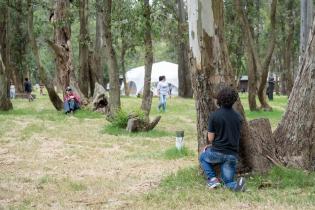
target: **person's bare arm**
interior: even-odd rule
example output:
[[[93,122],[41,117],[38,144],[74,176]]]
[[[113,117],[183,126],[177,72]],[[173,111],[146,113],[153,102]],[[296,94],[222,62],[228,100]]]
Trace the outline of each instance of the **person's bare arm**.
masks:
[[[215,136],[215,133],[209,132],[208,133],[208,144],[212,144],[213,141]]]
[[[205,146],[203,151],[204,151],[210,146],[211,146],[212,143],[214,139],[215,135],[215,133],[209,132],[208,131],[208,136],[207,143],[209,143]]]

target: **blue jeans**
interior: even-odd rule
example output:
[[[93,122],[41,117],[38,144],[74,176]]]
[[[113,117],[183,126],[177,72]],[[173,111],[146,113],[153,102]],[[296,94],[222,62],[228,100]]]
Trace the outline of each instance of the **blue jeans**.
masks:
[[[201,166],[206,174],[208,179],[210,179],[217,176],[214,169],[214,165],[218,165],[220,166],[221,174],[221,178],[224,182],[225,186],[231,189],[235,189],[237,183],[234,180],[234,176],[236,171],[237,163],[237,159],[238,158],[233,155],[227,155],[213,150],[213,149],[209,148],[201,154],[199,159],[200,161]]]
[[[166,95],[164,95],[160,94],[160,101],[158,107],[159,111],[162,106],[162,109],[165,113],[166,107],[166,97],[167,99]]]
[[[77,104],[75,100],[67,100],[69,101],[65,101],[64,104],[64,109],[65,113],[67,113],[71,111],[75,111],[75,110],[80,108],[78,104]]]

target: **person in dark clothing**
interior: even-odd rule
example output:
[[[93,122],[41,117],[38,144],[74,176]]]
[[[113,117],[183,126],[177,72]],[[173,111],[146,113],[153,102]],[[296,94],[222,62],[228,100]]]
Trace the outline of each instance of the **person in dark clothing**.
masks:
[[[275,82],[273,77],[270,77],[268,80],[268,84],[267,91],[268,99],[272,101],[273,99],[273,95],[275,86]]]
[[[216,175],[214,168],[215,165],[219,165],[221,172],[221,178],[225,186],[226,187],[234,191],[245,191],[245,179],[242,177],[236,182],[234,178],[237,166],[239,149],[240,132],[243,119],[241,115],[232,108],[233,104],[238,100],[238,92],[228,87],[226,87],[220,91],[217,97],[217,104],[221,107],[210,115],[208,123],[208,144],[204,149],[199,158],[201,166],[203,169],[208,179],[207,186],[212,189],[222,185]]]
[[[24,90],[27,95],[27,97],[30,103],[30,101],[33,101],[33,98],[31,92],[32,94],[32,85],[28,78],[25,78],[24,85]]]

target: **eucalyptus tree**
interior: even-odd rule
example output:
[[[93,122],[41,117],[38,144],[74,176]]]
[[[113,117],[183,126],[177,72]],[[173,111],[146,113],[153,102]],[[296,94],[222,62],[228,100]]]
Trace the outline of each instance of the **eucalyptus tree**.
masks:
[[[188,5],[189,35],[189,42],[191,51],[189,59],[192,76],[192,80],[197,116],[197,128],[198,152],[201,152],[204,147],[207,143],[207,121],[210,114],[217,109],[216,100],[216,95],[223,86],[229,86],[236,87],[235,80],[235,75],[230,60],[224,36],[224,8],[223,1],[189,0]],[[250,156],[250,152],[254,150],[254,145],[252,141],[250,130],[246,121],[244,120],[241,139],[241,149],[240,153],[241,159],[241,163],[240,170],[248,170],[247,167],[255,169],[258,168],[254,156]],[[234,107],[242,114],[245,120],[243,108],[239,100]]]
[[[63,102],[60,98],[58,94],[56,93],[53,82],[49,77],[48,75],[49,75],[44,66],[42,63],[39,51],[38,46],[34,32],[33,16],[34,10],[34,1],[32,0],[27,0],[28,6],[28,13],[27,17],[28,23],[28,34],[30,43],[34,57],[37,68],[39,72],[40,81],[44,84],[47,90],[50,99],[54,107],[59,111],[63,109]]]
[[[109,76],[109,102],[112,116],[113,115],[121,108],[120,93],[119,72],[116,54],[116,52],[113,45],[112,24],[112,0],[104,0],[103,26],[103,37],[105,49],[105,56],[107,60]]]
[[[89,89],[90,77],[89,54],[89,45],[90,39],[88,27],[89,15],[89,0],[79,0],[79,12],[80,24],[79,45],[79,86],[83,94],[87,97],[88,97]]]
[[[311,0],[300,0],[300,13],[301,17],[300,32],[300,56],[304,56],[305,51],[309,35],[310,31],[312,26],[314,13],[313,8],[313,1]]]
[[[13,107],[12,104],[8,96],[8,79],[6,70],[2,59],[1,52],[0,53],[0,110],[3,111],[7,111],[14,108]]]
[[[265,110],[272,110],[272,107],[268,103],[266,99],[265,92],[270,63],[275,46],[276,36],[276,12],[277,0],[272,0],[270,7],[270,28],[268,44],[263,61],[260,57],[257,44],[254,39],[252,32],[250,28],[250,24],[246,15],[244,11],[244,7],[241,0],[236,0],[235,2],[236,8],[240,22],[244,32],[244,37],[246,40],[245,45],[245,49],[247,50],[246,54],[248,58],[248,60],[252,59],[253,64],[257,70],[256,74],[259,78],[257,94],[262,108]]]
[[[153,61],[153,54],[152,37],[151,32],[152,28],[151,17],[150,19],[151,13],[151,7],[149,1],[150,0],[143,0],[142,3],[143,7],[144,27],[144,35],[143,33],[145,52],[145,70],[144,81],[143,96],[142,100],[141,109],[144,111],[146,119],[149,121],[149,115],[151,108],[153,92],[151,90],[151,77]]]
[[[71,25],[70,0],[56,0],[54,6],[54,10],[50,17],[50,21],[54,26],[54,41],[47,40],[47,42],[53,50],[56,56],[56,67],[58,75],[58,81],[64,89],[70,85],[80,96],[82,100],[82,104],[85,105],[89,102],[88,101],[84,94],[80,90],[76,76],[75,71],[73,64],[73,60],[71,40]]]

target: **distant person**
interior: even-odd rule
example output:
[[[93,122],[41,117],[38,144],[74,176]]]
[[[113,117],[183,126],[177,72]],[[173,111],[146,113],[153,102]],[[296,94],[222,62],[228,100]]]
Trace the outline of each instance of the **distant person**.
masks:
[[[160,112],[162,107],[162,111],[165,112],[166,110],[166,104],[167,96],[169,93],[169,86],[167,82],[166,81],[166,77],[164,76],[160,76],[159,79],[159,81],[157,85],[157,93],[160,99],[158,107],[158,109]]]
[[[12,81],[11,83],[10,81],[10,99],[15,99],[16,95],[16,91],[15,86]]]
[[[171,99],[172,96],[172,84],[170,83],[168,83],[169,89],[169,95]]]
[[[66,90],[66,92],[64,98],[64,112],[67,114],[73,114],[75,111],[76,110],[80,108],[81,99],[80,98],[77,94],[73,92],[71,87],[67,87]]]
[[[44,95],[43,88],[44,90],[44,85],[42,84],[41,83],[39,87],[40,91],[40,95],[43,96]]]
[[[30,101],[33,101],[33,98],[31,92],[32,94],[32,85],[28,78],[25,78],[24,85],[24,90],[27,95],[27,97],[30,103]]]
[[[223,88],[219,93],[217,97],[217,103],[220,108],[211,114],[208,121],[208,144],[204,149],[199,158],[201,166],[208,179],[207,186],[211,189],[218,188],[221,184],[214,169],[214,165],[219,165],[221,170],[221,176],[224,186],[234,191],[245,191],[245,180],[242,176],[238,181],[234,181],[234,176],[236,172],[238,159],[239,149],[240,133],[242,121],[241,115],[232,108],[233,104],[238,100],[238,93],[234,90],[230,88]]]
[[[275,82],[273,77],[271,77],[268,79],[268,83],[267,92],[268,98],[271,102],[273,99],[273,95],[275,86]]]

